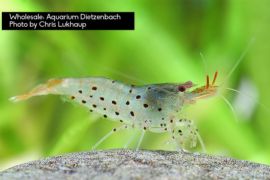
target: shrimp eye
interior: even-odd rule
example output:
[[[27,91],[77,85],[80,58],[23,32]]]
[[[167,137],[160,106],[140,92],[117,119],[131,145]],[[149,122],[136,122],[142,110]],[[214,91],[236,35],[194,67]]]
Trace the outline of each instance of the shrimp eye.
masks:
[[[178,86],[178,90],[181,92],[183,92],[187,89],[183,86]]]

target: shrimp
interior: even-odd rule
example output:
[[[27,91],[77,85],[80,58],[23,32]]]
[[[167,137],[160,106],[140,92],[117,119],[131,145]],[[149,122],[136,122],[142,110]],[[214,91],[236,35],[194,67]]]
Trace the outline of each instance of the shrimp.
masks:
[[[143,130],[136,149],[138,150],[146,131],[161,133],[168,132],[179,149],[189,149],[195,147],[198,139],[204,149],[204,147],[195,124],[191,120],[183,119],[178,119],[177,115],[185,105],[192,104],[199,99],[210,97],[215,95],[217,91],[217,87],[215,83],[218,74],[216,71],[212,83],[210,84],[209,76],[206,77],[206,84],[196,89],[194,83],[190,81],[183,83],[173,83],[153,84],[141,86],[128,85],[121,82],[101,77],[77,78],[50,79],[47,83],[38,86],[28,93],[10,98],[10,100],[15,102],[28,99],[34,96],[38,96],[51,94],[56,95],[63,95],[80,104],[88,108],[92,112],[96,112],[111,120],[121,122],[123,125],[117,128],[114,128],[93,146],[94,149],[116,131],[118,131],[129,128],[137,128]]]
[[[162,133],[166,132],[170,133],[172,139],[175,143],[178,150],[186,150],[196,147],[198,140],[205,153],[205,147],[201,137],[195,124],[191,120],[180,118],[179,120],[178,115],[182,108],[188,105],[195,103],[196,101],[217,95],[218,91],[230,77],[242,60],[255,40],[253,37],[244,51],[236,62],[231,70],[221,84],[217,87],[216,83],[218,71],[215,72],[211,84],[209,75],[206,75],[206,84],[196,88],[194,83],[190,81],[183,83],[174,83],[152,84],[140,86],[128,85],[119,81],[101,77],[77,78],[72,78],[52,79],[47,81],[47,83],[39,85],[28,93],[22,95],[11,97],[10,100],[14,102],[26,100],[34,96],[48,95],[49,94],[67,96],[70,100],[78,103],[88,108],[92,112],[96,112],[111,120],[121,122],[123,125],[117,128],[114,128],[96,143],[93,147],[94,149],[114,133],[124,129],[133,128],[141,129],[142,131],[136,150],[138,150],[142,141],[146,131],[157,133]],[[233,108],[229,102],[225,97],[221,97],[234,113]],[[228,90],[234,91],[240,93],[236,89],[226,88]],[[129,142],[125,147],[131,142]]]

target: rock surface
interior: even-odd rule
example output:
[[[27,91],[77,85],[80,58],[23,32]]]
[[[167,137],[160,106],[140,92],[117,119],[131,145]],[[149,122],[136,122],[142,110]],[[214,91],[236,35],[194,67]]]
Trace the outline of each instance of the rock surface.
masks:
[[[137,152],[132,150],[106,150],[104,151],[98,151],[74,153],[62,155],[63,156],[52,157],[23,164],[13,167],[4,171],[0,172],[0,179],[86,179],[225,179],[270,179],[270,167],[266,165],[258,164],[245,161],[236,160],[229,158],[199,154],[180,152],[156,151],[146,151],[142,150]]]

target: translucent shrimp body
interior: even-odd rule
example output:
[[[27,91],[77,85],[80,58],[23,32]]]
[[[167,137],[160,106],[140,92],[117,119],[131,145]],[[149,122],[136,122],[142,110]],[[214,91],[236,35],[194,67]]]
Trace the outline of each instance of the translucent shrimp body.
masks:
[[[16,101],[24,100],[34,96],[51,94],[68,96],[72,100],[88,108],[91,112],[94,111],[112,120],[122,122],[126,128],[129,127],[138,128],[143,130],[143,132],[147,130],[154,132],[169,132],[178,146],[187,149],[196,146],[197,138],[198,135],[196,126],[191,121],[177,118],[177,116],[182,107],[187,104],[192,103],[198,98],[202,96],[202,93],[207,94],[206,90],[210,89],[209,85],[204,86],[191,91],[187,91],[193,87],[193,83],[189,81],[181,84],[175,83],[154,84],[142,86],[127,85],[121,82],[99,77],[92,77],[88,78],[75,78],[53,79],[44,84],[38,86],[28,93],[23,95],[12,97],[11,100]],[[117,131],[116,127],[112,131],[113,132]]]

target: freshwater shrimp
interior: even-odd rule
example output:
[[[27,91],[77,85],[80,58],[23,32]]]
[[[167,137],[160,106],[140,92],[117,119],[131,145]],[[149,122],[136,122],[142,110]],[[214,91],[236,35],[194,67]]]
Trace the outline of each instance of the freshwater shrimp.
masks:
[[[244,57],[255,39],[253,37],[248,45],[224,80],[219,86],[215,84],[218,75],[218,71],[215,72],[211,83],[208,75],[206,75],[206,84],[196,88],[194,83],[191,80],[184,83],[172,83],[152,84],[140,86],[128,85],[119,81],[101,77],[77,78],[72,78],[52,79],[47,81],[47,83],[39,85],[28,93],[22,95],[11,97],[10,100],[15,102],[25,100],[34,96],[38,96],[51,94],[56,95],[63,95],[80,104],[88,108],[92,112],[96,112],[111,120],[120,122],[124,125],[113,129],[96,143],[93,147],[94,149],[114,133],[121,130],[129,128],[136,128],[142,130],[136,150],[138,150],[142,141],[146,131],[158,133],[168,132],[175,143],[178,150],[187,150],[196,146],[198,141],[205,153],[205,147],[201,137],[195,124],[191,120],[178,118],[179,113],[183,107],[194,103],[198,100],[203,99],[217,95],[219,89],[232,74]],[[233,112],[233,108],[225,97],[221,96],[225,103],[230,107]],[[240,92],[231,88],[225,88],[228,90]]]
[[[10,98],[13,102],[24,100],[34,96],[46,95],[50,94],[66,96],[72,100],[88,108],[92,112],[96,112],[111,120],[123,123],[123,125],[117,128],[114,128],[105,136],[92,147],[95,148],[108,137],[115,132],[127,128],[137,128],[142,130],[142,134],[136,149],[138,150],[144,135],[145,131],[160,133],[166,132],[170,133],[171,137],[178,147],[182,149],[189,149],[195,147],[198,139],[200,141],[203,148],[204,147],[195,124],[191,120],[183,119],[179,119],[177,116],[180,110],[186,105],[196,102],[196,100],[216,95],[217,87],[215,83],[218,73],[216,71],[212,83],[209,82],[209,76],[206,77],[206,84],[195,89],[193,82],[189,81],[182,83],[173,83],[153,84],[141,86],[128,85],[121,82],[101,77],[77,78],[50,79],[47,83],[38,86],[28,93]]]

